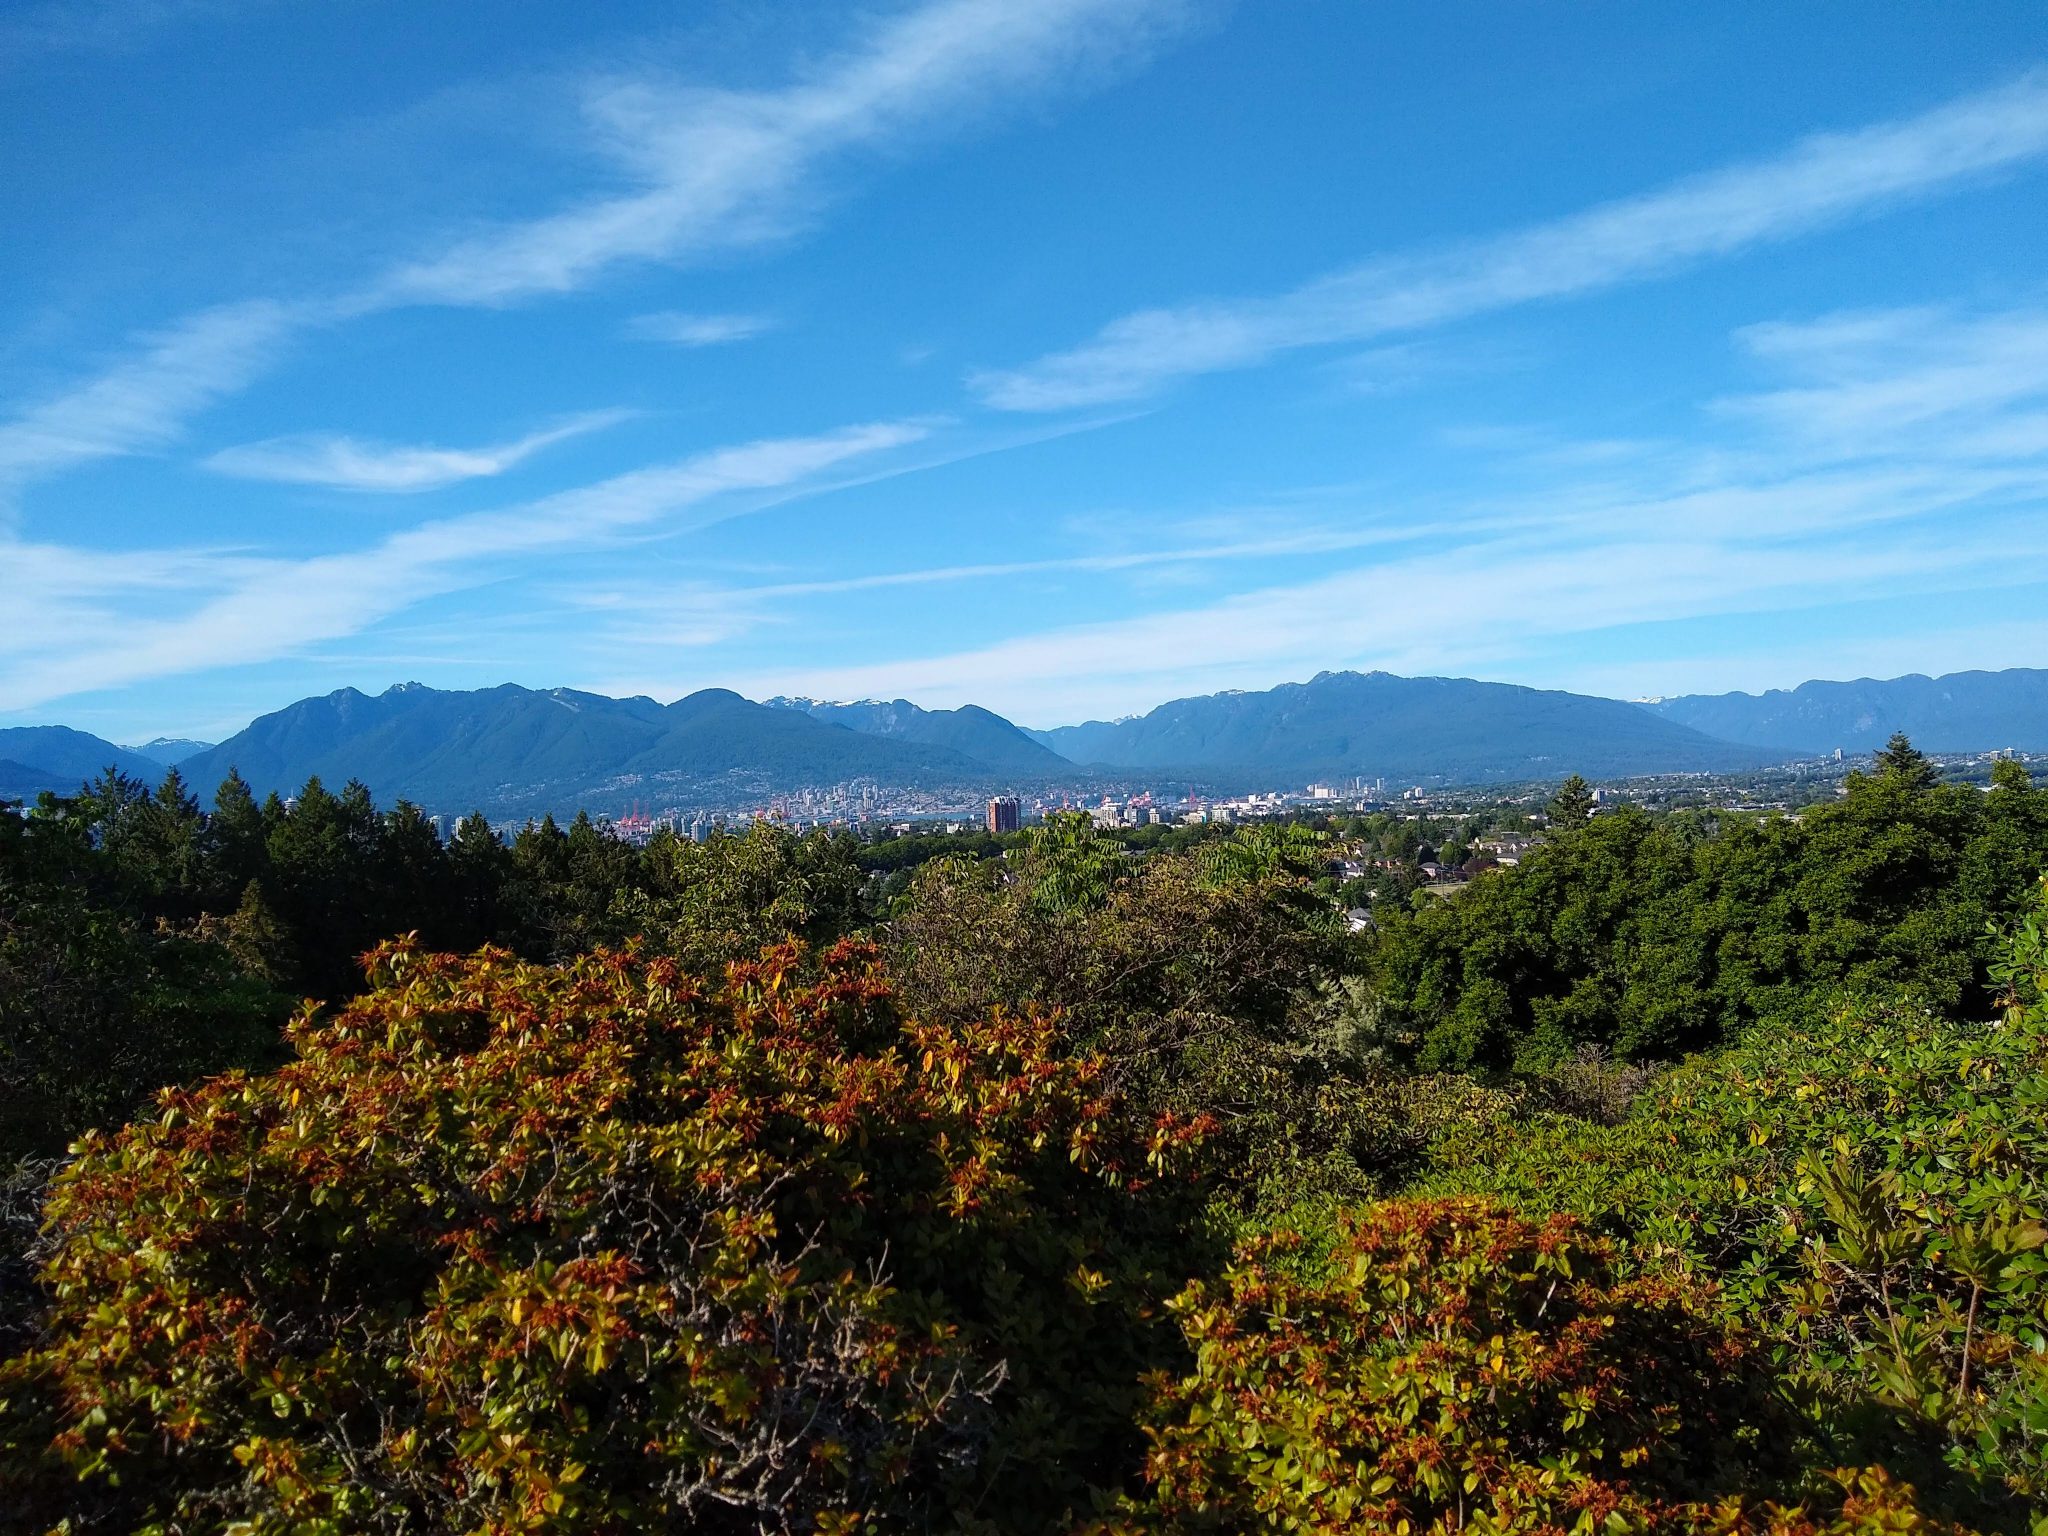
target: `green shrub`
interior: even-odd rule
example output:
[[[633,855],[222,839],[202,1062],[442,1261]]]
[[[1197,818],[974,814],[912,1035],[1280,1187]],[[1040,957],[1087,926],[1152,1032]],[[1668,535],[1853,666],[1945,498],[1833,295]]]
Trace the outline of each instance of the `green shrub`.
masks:
[[[1929,1487],[1981,1519],[2048,1500],[2048,1021],[2033,1007],[1993,1025],[1958,1022],[1910,1005],[1850,1001],[1806,1021],[1761,1025],[1738,1047],[1671,1072],[1616,1126],[1555,1113],[1469,1119],[1438,1140],[1428,1191],[1483,1191],[1530,1213],[1574,1212],[1596,1230],[1628,1240],[1637,1267],[1666,1266],[1715,1281],[1727,1313],[1764,1333],[1845,1454],[1879,1454]]]
[[[1325,1251],[1290,1233],[1248,1242],[1219,1286],[1194,1285],[1173,1304],[1198,1358],[1193,1373],[1157,1384],[1146,1470],[1149,1488],[1104,1524],[1107,1531],[1330,1532],[1812,1530],[1806,1511],[1765,1506],[1757,1496],[1789,1471],[1781,1412],[1762,1382],[1758,1348],[1719,1317],[1709,1291],[1680,1277],[1617,1277],[1611,1248],[1562,1216],[1533,1223],[1476,1200],[1388,1201],[1354,1216]],[[1873,1516],[1869,1529],[1933,1530],[1880,1475],[1848,1479],[1853,1516]]]
[[[640,858],[645,889],[617,884],[604,923],[613,935],[638,937],[648,946],[706,974],[792,936],[819,948],[856,930],[865,918],[861,903],[863,879],[850,838],[817,830],[801,835],[770,821],[756,820],[741,831],[715,830],[705,843],[671,835],[659,835]],[[605,897],[600,882],[585,904],[602,910]],[[633,850],[611,843],[620,858],[631,861]]]

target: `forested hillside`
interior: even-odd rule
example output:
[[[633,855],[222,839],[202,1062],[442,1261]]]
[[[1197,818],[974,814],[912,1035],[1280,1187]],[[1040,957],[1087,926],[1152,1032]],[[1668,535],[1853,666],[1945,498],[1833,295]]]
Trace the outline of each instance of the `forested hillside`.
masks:
[[[2048,1501],[2048,797],[2005,763],[1989,789],[1949,784],[1899,739],[1830,802],[1793,816],[1599,811],[1567,784],[1538,845],[1443,897],[1396,867],[1484,835],[1477,825],[1352,818],[1114,839],[1075,817],[1016,835],[874,843],[774,826],[630,848],[585,820],[500,834],[475,817],[444,847],[416,810],[305,784],[290,811],[230,777],[203,807],[174,772],[154,787],[115,775],[0,820],[0,1527],[39,1532],[1280,1531],[2034,1532]]]
[[[1774,748],[1739,745],[1617,700],[1460,678],[1402,677],[1387,673],[1325,672],[1305,683],[1173,700],[1134,718],[1036,732],[1037,739],[1076,763],[1300,781],[1358,776],[1471,782],[1562,777],[1567,771],[1612,775],[1753,768],[1791,755]]]
[[[465,692],[402,683],[373,696],[348,688],[275,711],[179,766],[203,784],[237,772],[259,792],[290,792],[309,777],[364,781],[388,801],[403,798],[444,810],[478,807],[525,817],[555,807],[664,795],[687,801],[736,787],[761,792],[869,778],[895,785],[978,784],[1010,781],[1021,750],[1058,769],[1060,761],[990,715],[976,725],[951,716],[925,716],[917,730],[852,729],[838,720],[756,703],[726,689],[704,689],[664,705],[648,697],[615,698],[568,689],[533,690],[510,685]]]
[[[2033,752],[2048,748],[2048,672],[2030,667],[1961,672],[1934,677],[1912,675],[1885,680],[1809,681],[1793,688],[1757,694],[1690,695],[1656,700],[1646,706],[1660,716],[1726,740],[1806,755],[1840,749],[1853,754],[1871,749],[1894,733],[1905,733],[1925,749],[1937,752],[1980,752],[2004,747]]]

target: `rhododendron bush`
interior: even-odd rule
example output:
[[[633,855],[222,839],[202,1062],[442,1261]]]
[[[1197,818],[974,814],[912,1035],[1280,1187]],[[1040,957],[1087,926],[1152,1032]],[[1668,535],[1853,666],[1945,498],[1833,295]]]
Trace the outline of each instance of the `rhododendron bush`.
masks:
[[[290,1065],[165,1093],[157,1119],[86,1143],[49,1203],[48,1313],[39,1342],[0,1375],[6,1529],[310,1532],[847,1528],[865,1522],[1043,1528],[1136,1460],[1135,1395],[1172,1331],[1150,1320],[1155,1246],[1183,1220],[1157,1176],[1196,1135],[1186,1124],[1119,1134],[1088,1062],[1061,1061],[1043,1020],[1000,1014],[961,1028],[926,1027],[900,1017],[867,949],[845,944],[815,961],[786,946],[709,987],[665,961],[605,953],[553,970],[489,952],[461,960],[394,944],[372,957],[371,992],[331,1015],[310,1011],[293,1026]]]

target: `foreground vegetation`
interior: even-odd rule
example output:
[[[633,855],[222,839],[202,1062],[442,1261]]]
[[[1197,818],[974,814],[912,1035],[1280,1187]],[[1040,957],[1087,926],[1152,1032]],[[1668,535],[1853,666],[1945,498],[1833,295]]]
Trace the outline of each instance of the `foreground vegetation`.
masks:
[[[1134,849],[1069,821],[996,845],[872,851],[772,828],[632,850],[585,823],[500,839],[474,821],[444,850],[417,813],[310,787],[290,813],[228,784],[207,816],[174,779],[155,792],[113,778],[0,826],[0,1423],[0,1529],[67,1532],[642,1531],[2048,1531],[2048,838],[2048,800],[2007,764],[1989,789],[1944,785],[1899,742],[1836,803],[1770,819],[1599,814],[1566,793],[1542,847],[1444,900],[1385,882],[1368,931],[1350,931],[1331,859],[1420,841],[1412,823],[1267,828]]]

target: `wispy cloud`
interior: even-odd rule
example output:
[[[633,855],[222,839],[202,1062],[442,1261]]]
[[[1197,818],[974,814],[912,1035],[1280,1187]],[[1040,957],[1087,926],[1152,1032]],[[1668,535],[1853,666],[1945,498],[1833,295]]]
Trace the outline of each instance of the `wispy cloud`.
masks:
[[[732,607],[794,597],[807,597],[921,586],[946,585],[1062,573],[1119,573],[1153,567],[1291,557],[1307,557],[1426,538],[1433,529],[1424,524],[1378,529],[1315,529],[1229,543],[1182,546],[990,563],[948,565],[847,576],[677,592],[665,586],[659,593],[634,594],[614,588],[587,589],[570,596],[578,606],[612,610],[656,606],[671,610],[680,602]]]
[[[1305,528],[1224,543],[1206,543],[1026,560],[937,566],[836,577],[729,586],[663,581],[649,585],[586,585],[557,594],[570,609],[608,618],[610,627],[599,637],[608,648],[638,653],[654,647],[711,646],[787,616],[789,601],[896,589],[1010,581],[1039,576],[1073,574],[1133,574],[1162,570],[1185,571],[1258,559],[1316,558],[1332,553],[1411,542],[1429,536],[1429,526],[1412,524],[1371,529]],[[649,692],[648,685],[606,682],[599,691]],[[666,679],[652,687],[658,693],[674,686]]]
[[[276,658],[324,641],[351,636],[434,595],[475,587],[505,574],[520,557],[617,541],[660,524],[669,531],[709,518],[730,498],[784,494],[856,459],[913,444],[926,434],[921,424],[883,421],[810,437],[766,440],[720,449],[505,508],[434,521],[390,536],[363,550],[292,560],[232,556],[217,564],[189,555],[159,555],[156,571],[143,569],[148,557],[127,556],[135,572],[116,572],[115,582],[183,580],[195,602],[181,615],[87,628],[114,588],[88,586],[83,575],[89,559],[77,551],[45,553],[41,565],[68,568],[80,577],[66,601],[42,600],[53,629],[9,627],[0,633],[0,711],[26,709],[66,695],[206,668]],[[24,545],[0,546],[0,571],[7,571]],[[0,598],[14,584],[0,579]]]
[[[1893,458],[1910,454],[1937,458],[2001,460],[2032,457],[2048,449],[2048,310],[1960,316],[1939,309],[1911,308],[1838,314],[1812,321],[1753,325],[1737,337],[1753,354],[1794,376],[1792,387],[1723,399],[1718,409],[1797,440],[1808,453]]]
[[[305,322],[305,312],[283,304],[255,300],[202,312],[165,331],[140,338],[140,350],[89,381],[29,408],[0,425],[0,491],[40,476],[108,456],[161,449],[178,440],[189,417],[252,381]]]
[[[779,89],[740,92],[679,83],[663,75],[616,76],[588,87],[583,101],[592,139],[622,171],[629,189],[585,200],[542,217],[475,230],[352,288],[292,304],[247,301],[207,311],[135,341],[137,354],[0,424],[0,489],[96,459],[157,449],[175,441],[198,412],[254,381],[300,331],[411,305],[494,306],[581,289],[628,265],[678,260],[786,236],[812,220],[825,200],[825,175],[858,152],[877,153],[1061,84],[1089,80],[1139,60],[1183,20],[1184,0],[936,0],[873,26],[855,43]]]
[[[1257,365],[1291,350],[1412,331],[1533,301],[1563,298],[1657,275],[1871,214],[2048,156],[2048,75],[2037,71],[1999,90],[1967,97],[1920,116],[1851,132],[1811,137],[1777,158],[1740,165],[1474,244],[1372,261],[1279,295],[1138,312],[1109,323],[1091,341],[1013,370],[979,372],[969,381],[987,403],[1006,410],[1045,411],[1140,398],[1185,377]]]
[[[785,236],[812,216],[823,197],[822,176],[851,153],[876,149],[1082,73],[1097,73],[1141,55],[1178,19],[1181,7],[1168,0],[939,0],[881,23],[859,44],[780,90],[737,92],[638,77],[604,83],[585,100],[594,134],[636,185],[535,220],[488,229],[389,274],[372,294],[384,303],[497,304],[580,288],[623,264],[667,261]]]
[[[1651,635],[1672,624],[2035,583],[2048,549],[2048,432],[2027,432],[2048,419],[2043,313],[1912,310],[1783,322],[1738,333],[1739,347],[1786,386],[1707,402],[1700,437],[1686,444],[1592,441],[1600,451],[1579,455],[1546,433],[1502,434],[1496,448],[1517,490],[1424,509],[1379,505],[1376,521],[1425,530],[1427,539],[1392,542],[1378,557],[1216,600],[1002,638],[955,651],[752,672],[734,683],[750,691],[840,697],[886,692],[941,706],[973,700],[1037,722],[1128,712],[1180,693],[1262,685],[1336,666],[1377,666],[1399,671],[1513,671],[1532,650],[1609,635],[1596,654],[1645,657],[1626,692],[1659,692]],[[1580,681],[1547,667],[1546,682],[1612,684],[1619,673],[1606,664]],[[904,580],[944,579],[948,572],[909,572]],[[1851,664],[1845,637],[1832,670]]]
[[[129,625],[138,605],[171,600],[260,576],[269,563],[244,551],[210,548],[113,551],[0,538],[0,611],[7,615],[7,624],[0,627],[0,660],[15,656],[53,655],[102,644]]]
[[[673,311],[667,311],[633,317],[625,329],[631,338],[689,347],[704,347],[747,340],[775,329],[778,322],[771,316],[752,314],[695,314]]]
[[[629,414],[618,410],[582,414],[516,440],[481,448],[465,449],[380,444],[332,434],[306,434],[280,437],[221,450],[204,461],[205,468],[234,477],[368,492],[417,493],[505,473],[549,446],[614,425]]]
[[[1835,553],[1817,579],[1811,550],[1707,540],[1644,540],[1589,550],[1545,550],[1525,544],[1480,545],[1335,573],[1310,582],[1277,585],[1197,607],[1023,636],[959,652],[749,675],[734,684],[752,694],[808,694],[827,697],[906,696],[936,707],[975,701],[1038,723],[1129,712],[1183,693],[1231,687],[1262,687],[1341,664],[1432,672],[1452,665],[1496,666],[1532,640],[1705,615],[1738,614],[1888,592],[1948,579],[2027,580],[2010,562],[2048,556],[2048,535],[2018,547],[2007,536],[1923,540]]]

